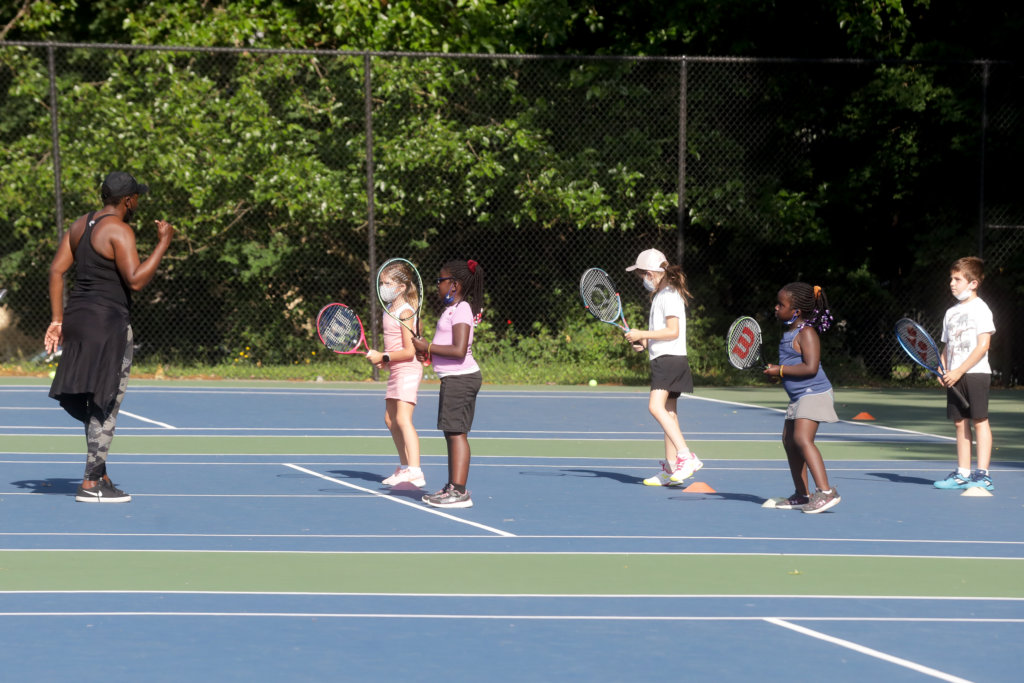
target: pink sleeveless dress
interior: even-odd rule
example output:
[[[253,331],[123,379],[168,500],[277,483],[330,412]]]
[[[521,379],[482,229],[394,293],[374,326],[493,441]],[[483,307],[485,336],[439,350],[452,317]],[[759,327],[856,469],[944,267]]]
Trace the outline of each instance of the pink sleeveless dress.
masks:
[[[418,388],[421,382],[423,374],[423,364],[414,358],[408,361],[394,362],[387,364],[390,374],[386,387],[386,399],[395,399],[413,404],[417,403]],[[389,315],[383,314],[383,325],[384,350],[390,353],[402,350],[402,337],[403,325]],[[405,308],[412,309],[405,304]]]

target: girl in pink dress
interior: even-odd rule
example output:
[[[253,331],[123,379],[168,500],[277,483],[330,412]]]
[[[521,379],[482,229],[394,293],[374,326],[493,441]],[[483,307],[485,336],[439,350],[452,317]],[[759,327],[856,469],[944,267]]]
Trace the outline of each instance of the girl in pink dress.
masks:
[[[413,321],[413,328],[418,329],[420,322],[415,316],[421,294],[416,288],[412,274],[404,264],[396,263],[381,274],[381,296],[391,314],[383,314],[383,331],[384,351],[369,350],[366,355],[367,359],[376,366],[390,371],[385,398],[386,402],[385,423],[392,435],[401,462],[392,475],[383,480],[382,484],[388,487],[403,483],[410,483],[417,487],[424,487],[426,483],[420,465],[420,443],[412,419],[423,371],[423,364],[416,359],[412,333],[392,316],[396,315],[404,320],[409,315]]]

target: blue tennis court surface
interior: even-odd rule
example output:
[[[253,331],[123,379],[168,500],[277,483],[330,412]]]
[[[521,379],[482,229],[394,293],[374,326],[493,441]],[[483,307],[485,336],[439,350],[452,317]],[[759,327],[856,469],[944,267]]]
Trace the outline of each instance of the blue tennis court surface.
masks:
[[[955,455],[948,435],[890,425],[848,422],[823,426],[820,442],[843,503],[821,516],[761,508],[765,498],[790,494],[792,485],[778,446],[781,412],[740,401],[689,398],[679,404],[684,433],[694,446],[730,456],[710,458],[695,479],[708,487],[702,492],[642,486],[661,454],[661,435],[646,411],[647,392],[483,391],[478,406],[470,481],[475,507],[442,512],[422,505],[420,489],[380,487],[397,462],[382,424],[383,392],[378,389],[130,386],[110,461],[111,476],[134,497],[128,505],[74,504],[84,456],[65,445],[81,431],[46,395],[46,386],[0,386],[0,515],[0,668],[14,680],[428,680],[753,680],[813,676],[832,681],[1019,681],[1024,618],[1023,462],[1003,461],[993,465],[994,497],[966,498],[931,486],[950,470]],[[430,491],[446,481],[446,461],[436,441],[436,387],[425,387],[415,418],[425,443],[424,470]],[[855,449],[855,457],[830,460],[829,449]],[[614,454],[618,444],[645,452],[642,458]],[[915,456],[892,460],[893,449],[908,448]]]
[[[117,426],[118,434],[137,434],[290,436],[295,435],[388,436],[383,423],[383,393],[365,390],[218,388],[166,388],[146,386],[130,388]],[[648,395],[643,393],[485,391],[480,393],[473,433],[476,437],[609,440],[638,439],[661,440],[662,436],[646,410]],[[753,405],[683,396],[679,408],[687,440],[779,440],[781,411]],[[11,387],[0,392],[0,410],[23,412],[6,412],[2,431],[13,434],[68,434],[82,431],[39,387]],[[821,425],[818,438],[823,441],[938,443],[951,441],[949,435],[934,435],[847,421]],[[436,429],[437,391],[424,391],[413,418],[421,436],[440,436]]]

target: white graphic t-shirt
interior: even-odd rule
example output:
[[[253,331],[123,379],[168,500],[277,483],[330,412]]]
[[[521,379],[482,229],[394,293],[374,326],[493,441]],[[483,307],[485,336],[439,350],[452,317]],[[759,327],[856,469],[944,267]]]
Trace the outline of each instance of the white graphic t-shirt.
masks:
[[[942,337],[942,342],[946,344],[947,370],[955,369],[960,366],[978,345],[978,335],[995,332],[994,320],[991,310],[982,299],[976,297],[969,301],[957,304],[948,309],[944,318]],[[982,359],[966,372],[970,373],[992,373],[987,352]]]

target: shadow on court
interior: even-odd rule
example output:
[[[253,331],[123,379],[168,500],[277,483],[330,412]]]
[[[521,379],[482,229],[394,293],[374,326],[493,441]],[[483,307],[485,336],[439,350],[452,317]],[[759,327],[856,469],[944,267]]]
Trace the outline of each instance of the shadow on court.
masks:
[[[893,483],[901,483],[922,485],[933,486],[934,479],[928,479],[920,477],[912,477],[890,472],[868,472],[866,475],[885,479]]]
[[[638,485],[642,484],[643,478],[638,476],[625,474],[613,471],[603,470],[579,469],[565,469],[563,470],[546,472],[530,471],[522,471],[519,475],[534,476],[585,476],[599,478],[609,479],[620,483],[632,485]]]
[[[671,496],[670,499],[675,500],[684,500],[686,501],[718,499],[756,504],[760,507],[767,499],[761,496],[744,493],[716,492],[687,493],[683,495]]]
[[[401,484],[393,487],[386,487],[381,484],[383,476],[378,472],[372,472],[348,470],[332,470],[327,473],[339,478],[362,481],[383,492],[387,492],[389,496],[405,498],[416,501],[421,501],[423,495],[429,491],[418,488],[411,484],[405,485]]]
[[[42,494],[55,494],[64,495],[76,493],[81,480],[77,479],[57,478],[52,478],[48,479],[23,480],[11,482],[12,485],[20,489]]]

